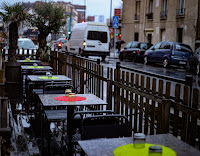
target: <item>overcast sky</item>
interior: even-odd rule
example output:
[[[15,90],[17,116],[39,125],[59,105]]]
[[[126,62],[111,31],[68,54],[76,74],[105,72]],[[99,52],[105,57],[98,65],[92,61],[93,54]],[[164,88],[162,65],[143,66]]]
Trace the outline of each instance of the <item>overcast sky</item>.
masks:
[[[85,0],[86,6],[86,16],[97,16],[95,17],[96,19],[98,15],[104,15],[106,21],[106,18],[110,18],[110,0]],[[122,0],[112,0],[112,10],[114,10],[114,8],[120,8],[122,5]],[[73,4],[77,4],[84,5],[84,0],[61,0],[59,1],[70,2]],[[8,3],[12,4],[16,2],[20,2],[17,0],[0,0],[0,4],[4,1],[8,2]],[[21,2],[34,2],[37,0],[21,0]],[[113,17],[113,13],[112,11],[112,15]],[[56,1],[58,0],[53,0]]]

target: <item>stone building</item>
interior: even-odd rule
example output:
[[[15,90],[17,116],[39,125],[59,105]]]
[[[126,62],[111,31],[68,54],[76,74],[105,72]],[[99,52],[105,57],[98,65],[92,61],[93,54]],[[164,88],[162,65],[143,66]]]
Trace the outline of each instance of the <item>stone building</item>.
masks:
[[[200,19],[199,21],[200,15],[200,0],[123,0],[123,12],[121,34],[122,32],[122,38],[126,43],[130,41],[134,41],[147,42],[154,44],[160,41],[168,41],[181,42],[187,44],[191,46],[193,50],[197,47],[200,42]]]

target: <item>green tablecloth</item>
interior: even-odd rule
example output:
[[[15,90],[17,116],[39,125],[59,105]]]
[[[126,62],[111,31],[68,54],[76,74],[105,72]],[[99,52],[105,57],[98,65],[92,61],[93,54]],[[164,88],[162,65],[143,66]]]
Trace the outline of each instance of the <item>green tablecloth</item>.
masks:
[[[129,144],[122,146],[121,146],[117,148],[113,151],[114,156],[149,156],[149,147],[152,146],[158,146],[162,147],[162,156],[176,156],[176,152],[171,149],[167,147],[160,145],[150,144],[146,143],[145,146],[145,148],[134,148],[134,144]],[[157,156],[158,153],[151,153],[151,156]]]
[[[53,77],[44,76],[38,77],[40,79],[50,79],[48,80],[55,79],[59,79],[59,77],[51,76]]]

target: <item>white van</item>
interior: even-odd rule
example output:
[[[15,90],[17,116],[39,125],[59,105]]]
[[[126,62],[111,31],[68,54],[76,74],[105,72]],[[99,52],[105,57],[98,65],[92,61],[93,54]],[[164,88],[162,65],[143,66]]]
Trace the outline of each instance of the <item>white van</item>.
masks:
[[[104,59],[105,61],[106,56],[110,55],[110,46],[109,48],[110,38],[109,29],[107,25],[105,23],[91,22],[84,22],[86,23],[81,23],[75,24],[73,28],[72,27],[72,32],[70,38],[67,43],[66,46],[66,52],[67,52],[83,56],[101,56],[103,61]]]

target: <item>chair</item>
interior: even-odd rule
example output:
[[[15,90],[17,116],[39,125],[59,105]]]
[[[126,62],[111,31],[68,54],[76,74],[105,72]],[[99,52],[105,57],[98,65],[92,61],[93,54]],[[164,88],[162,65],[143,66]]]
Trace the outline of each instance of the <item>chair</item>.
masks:
[[[128,119],[126,116],[120,115],[108,110],[104,111],[88,111],[92,114],[103,114],[105,113],[107,115],[92,115],[88,117],[83,118],[81,121],[80,130],[80,134],[76,132],[77,133],[72,136],[72,142],[71,142],[74,147],[73,148],[74,151],[82,154],[82,151],[77,149],[78,141],[81,140],[91,139],[98,138],[109,138],[126,137],[131,136],[131,134],[129,128],[129,124]],[[68,136],[66,137],[65,138],[66,144],[69,145],[69,136]],[[77,112],[71,117],[76,117],[76,114],[79,114],[79,112]],[[72,124],[71,127],[73,130],[74,126],[73,128],[74,125]],[[72,118],[72,122],[71,123],[75,122],[74,121],[74,119]],[[83,113],[81,112],[80,112],[81,115]],[[84,112],[84,114],[86,113],[88,112]]]
[[[75,131],[78,127],[80,130],[81,126],[81,125],[83,118],[90,116],[99,115],[104,115],[102,114],[106,115],[111,114],[115,114],[115,112],[111,110],[91,110],[89,111],[81,111],[75,112],[72,116],[71,121],[72,119],[71,124],[71,128]]]
[[[95,116],[87,117],[82,120],[81,129],[81,140],[91,139],[98,138],[111,138],[122,137],[126,137],[131,136],[131,134],[129,130],[129,124],[128,119],[126,116],[117,114],[112,114],[114,115],[99,115]]]
[[[46,75],[46,72],[50,72],[53,76],[54,73],[52,71],[48,70],[46,71],[33,71],[33,75]]]
[[[73,93],[74,89],[73,86],[69,84],[54,84],[52,85],[48,85],[44,86],[43,93],[46,94],[64,94],[66,89],[71,89]]]

